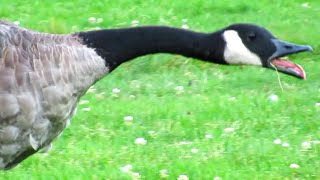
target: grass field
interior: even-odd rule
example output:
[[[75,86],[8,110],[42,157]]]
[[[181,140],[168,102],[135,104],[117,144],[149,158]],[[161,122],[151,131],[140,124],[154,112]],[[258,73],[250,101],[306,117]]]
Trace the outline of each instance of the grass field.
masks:
[[[71,126],[65,130],[63,135],[54,142],[52,150],[46,154],[37,154],[29,158],[16,168],[10,171],[0,172],[0,179],[154,179],[183,179],[187,177],[192,180],[199,179],[320,179],[320,54],[318,50],[320,46],[320,1],[262,0],[257,1],[179,0],[120,0],[116,1],[104,0],[93,2],[81,0],[68,1],[64,0],[48,1],[0,0],[0,18],[19,22],[21,26],[50,33],[66,33],[97,28],[111,28],[128,27],[134,24],[143,25],[167,25],[179,27],[185,25],[194,30],[207,32],[216,30],[236,22],[251,22],[264,26],[281,39],[300,44],[309,44],[316,50],[311,53],[304,53],[289,57],[303,66],[307,73],[308,80],[304,81],[281,74],[280,77],[284,91],[281,90],[275,71],[249,66],[228,66],[216,65],[182,57],[163,54],[143,57],[124,64],[95,85],[82,99],[76,116],[72,119]],[[98,21],[93,24],[94,18]]]

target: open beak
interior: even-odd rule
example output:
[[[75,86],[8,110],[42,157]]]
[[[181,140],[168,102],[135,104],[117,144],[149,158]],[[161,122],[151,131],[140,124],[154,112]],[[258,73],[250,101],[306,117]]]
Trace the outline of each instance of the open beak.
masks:
[[[276,48],[276,50],[274,54],[269,58],[269,65],[268,63],[269,68],[278,70],[279,71],[286,74],[294,76],[301,79],[306,79],[306,74],[304,70],[301,66],[290,61],[282,58],[281,57],[288,55],[306,51],[313,51],[312,47],[305,45],[299,45],[286,42],[276,39],[272,39],[273,42]]]

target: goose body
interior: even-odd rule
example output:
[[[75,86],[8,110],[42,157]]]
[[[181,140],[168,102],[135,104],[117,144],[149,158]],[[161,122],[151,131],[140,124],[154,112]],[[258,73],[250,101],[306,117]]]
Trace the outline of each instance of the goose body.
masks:
[[[1,51],[0,80],[0,168],[9,167],[16,164],[22,158],[34,153],[41,148],[49,145],[52,140],[61,133],[71,117],[77,105],[79,97],[97,80],[107,73],[108,69],[105,65],[105,61],[91,49],[80,43],[77,38],[70,36],[44,34],[30,31],[6,24],[1,23],[0,26],[0,47]]]
[[[73,114],[80,98],[90,86],[103,77],[122,63],[143,55],[158,53],[165,53],[178,54],[220,64],[243,64],[256,65],[269,68],[278,68],[283,72],[301,78],[306,78],[303,70],[299,65],[279,59],[281,56],[298,52],[312,50],[309,46],[296,45],[278,41],[272,34],[260,27],[253,25],[243,24],[231,26],[213,33],[200,33],[169,27],[147,27],[93,31],[62,35],[56,35],[36,32],[22,28],[4,21],[0,21],[0,163],[0,169],[9,169],[15,166],[29,156],[46,147],[63,131]],[[254,44],[253,39],[257,39],[260,43]],[[290,48],[282,49],[278,47],[291,46]],[[269,65],[274,61],[273,67]]]

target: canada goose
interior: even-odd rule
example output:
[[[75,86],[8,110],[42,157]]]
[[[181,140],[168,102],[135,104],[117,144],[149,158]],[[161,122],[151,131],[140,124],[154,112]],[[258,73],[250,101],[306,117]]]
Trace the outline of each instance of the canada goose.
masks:
[[[80,97],[84,94],[89,87],[121,64],[127,61],[143,55],[158,53],[165,53],[178,54],[220,64],[244,64],[255,65],[278,70],[284,73],[300,78],[305,79],[305,72],[300,66],[279,57],[300,52],[313,50],[310,46],[290,44],[277,39],[264,28],[250,24],[236,24],[212,33],[201,33],[177,28],[152,26],[121,29],[110,29],[77,33],[65,35],[57,35],[34,32],[17,26],[5,21],[0,21],[0,164],[0,169],[9,169],[15,166],[29,156],[46,147],[62,132],[74,112]]]

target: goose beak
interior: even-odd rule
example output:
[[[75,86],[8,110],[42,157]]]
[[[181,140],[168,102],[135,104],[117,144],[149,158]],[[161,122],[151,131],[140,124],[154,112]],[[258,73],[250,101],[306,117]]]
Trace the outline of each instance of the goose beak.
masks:
[[[280,58],[287,55],[288,55],[306,51],[311,51],[313,50],[311,46],[303,45],[299,45],[286,42],[276,39],[272,39],[273,42],[276,48],[276,50],[273,55],[269,58],[269,68],[274,69],[286,74],[302,79],[306,79],[306,74],[304,70],[301,66],[290,61],[286,59]]]

